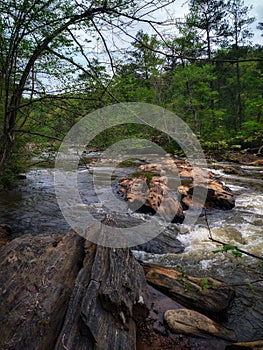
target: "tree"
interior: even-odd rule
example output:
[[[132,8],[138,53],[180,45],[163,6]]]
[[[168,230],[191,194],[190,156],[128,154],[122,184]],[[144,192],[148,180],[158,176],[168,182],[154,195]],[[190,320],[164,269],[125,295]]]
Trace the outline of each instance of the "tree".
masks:
[[[263,29],[263,22],[259,22],[257,28],[258,29],[262,31]],[[263,36],[263,34],[260,35]]]
[[[0,176],[10,161],[17,133],[23,126],[28,117],[27,108],[35,100],[45,98],[48,84],[53,85],[53,81],[59,78],[73,77],[77,69],[90,74],[90,70],[84,68],[90,64],[90,60],[85,45],[85,41],[78,37],[78,33],[82,32],[91,41],[94,36],[99,39],[106,52],[113,69],[114,64],[105,32],[114,32],[118,30],[125,33],[135,21],[151,23],[150,14],[172,1],[165,0],[160,5],[158,0],[151,1],[147,0],[142,3],[135,0],[124,1],[112,0],[82,1],[82,2],[62,0],[7,0],[0,3],[0,31],[1,35],[0,42],[0,107],[2,127],[0,138]],[[85,64],[81,65],[73,56],[77,50],[85,59]],[[65,86],[64,91],[71,86]]]
[[[254,17],[249,17],[248,14],[249,10],[253,7],[244,6],[244,0],[230,0],[228,3],[228,15],[230,20],[228,30],[228,39],[233,46],[232,48],[234,52],[234,57],[236,60],[235,66],[236,68],[236,94],[235,98],[236,114],[236,125],[240,127],[243,122],[243,108],[241,95],[242,91],[241,82],[240,68],[239,59],[242,57],[240,51],[240,46],[245,45],[249,39],[254,35],[249,29],[249,25],[255,21]]]
[[[199,37],[203,42],[203,52],[207,52],[206,53],[208,60],[211,60],[213,51],[213,44],[216,44],[221,36],[223,36],[226,24],[224,20],[226,11],[226,5],[223,0],[191,0],[189,3],[189,13],[186,17],[186,23],[189,28],[194,28],[198,29],[200,33]],[[205,38],[202,40],[201,38]]]
[[[191,0],[189,4],[189,13],[186,17],[186,24],[191,30],[196,29],[199,34],[200,41],[203,43],[201,54],[206,56],[209,62],[211,62],[213,53],[215,49],[216,45],[220,40],[224,33],[226,24],[225,21],[226,5],[224,0]],[[215,102],[213,94],[214,88],[214,83],[212,79],[210,82],[211,95],[210,106],[211,114],[211,118],[215,128],[217,125],[215,110]]]

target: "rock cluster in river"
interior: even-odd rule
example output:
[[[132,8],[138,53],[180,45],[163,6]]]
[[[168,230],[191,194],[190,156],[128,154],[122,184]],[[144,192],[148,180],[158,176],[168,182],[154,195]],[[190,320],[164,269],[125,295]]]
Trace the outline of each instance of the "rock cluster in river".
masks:
[[[217,179],[214,173],[200,168],[192,167],[190,163],[182,160],[169,157],[165,157],[159,162],[140,166],[138,171],[131,177],[123,178],[120,182],[121,188],[120,192],[128,200],[130,208],[135,211],[150,213],[157,213],[166,220],[173,222],[182,222],[184,218],[183,210],[187,210],[190,206],[209,209],[231,210],[235,205],[234,197],[230,189]],[[177,191],[179,201],[175,200],[173,192]]]

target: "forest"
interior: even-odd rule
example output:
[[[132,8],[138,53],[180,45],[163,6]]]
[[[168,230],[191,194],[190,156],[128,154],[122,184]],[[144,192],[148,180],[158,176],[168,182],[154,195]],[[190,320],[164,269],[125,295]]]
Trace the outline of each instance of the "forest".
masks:
[[[34,152],[56,151],[60,142],[71,127],[84,116],[97,109],[120,102],[145,102],[163,107],[175,113],[188,124],[198,138],[205,152],[226,153],[233,151],[256,154],[261,152],[263,128],[262,116],[263,100],[263,48],[261,44],[253,42],[253,32],[250,25],[255,24],[255,18],[250,15],[251,9],[241,0],[192,0],[188,2],[189,12],[182,18],[171,18],[159,20],[155,14],[162,9],[176,5],[176,1],[125,1],[83,1],[79,4],[74,1],[9,1],[0,4],[0,28],[1,34],[0,49],[0,120],[1,124],[0,171],[2,185],[6,186],[14,180],[16,174],[26,169]],[[91,146],[99,149],[104,148],[124,137],[145,137],[164,147],[169,152],[180,152],[177,146],[166,135],[145,126],[124,125],[113,128],[95,138]],[[262,32],[263,22],[257,22],[257,30]]]

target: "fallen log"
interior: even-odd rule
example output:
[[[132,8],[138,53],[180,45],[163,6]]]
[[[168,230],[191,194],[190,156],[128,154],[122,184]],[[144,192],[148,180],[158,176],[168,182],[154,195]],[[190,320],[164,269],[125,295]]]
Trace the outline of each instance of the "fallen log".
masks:
[[[184,272],[180,272],[173,269],[159,266],[152,264],[142,264],[146,275],[146,279],[148,283],[168,296],[177,302],[185,306],[210,315],[222,314],[229,306],[234,297],[234,290],[228,286],[219,281],[209,277],[207,279],[189,276]]]

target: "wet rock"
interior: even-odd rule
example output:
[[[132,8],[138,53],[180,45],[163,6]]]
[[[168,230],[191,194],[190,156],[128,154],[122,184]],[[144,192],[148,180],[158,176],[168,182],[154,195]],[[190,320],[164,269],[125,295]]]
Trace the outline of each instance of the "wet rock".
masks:
[[[180,223],[184,221],[184,216],[183,209],[180,203],[171,195],[167,186],[168,179],[164,176],[160,177],[154,176],[149,179],[141,173],[140,177],[131,179],[122,179],[120,184],[124,190],[126,199],[128,200],[130,209],[137,212],[154,214],[156,213],[165,220],[171,222],[176,222]]]
[[[242,342],[229,345],[228,345],[224,348],[227,350],[257,350],[255,349],[262,350],[263,348],[263,340],[256,340],[258,341],[246,342]]]
[[[163,267],[152,264],[143,264],[147,282],[177,302],[183,305],[208,314],[214,315],[223,313],[229,306],[234,297],[234,292],[231,288],[219,281],[209,277],[207,278],[201,278],[189,276],[184,272],[179,272],[173,269]]]
[[[173,159],[166,157],[158,163],[155,163],[139,166],[141,173],[135,173],[135,177],[131,179],[126,178],[121,180],[122,191],[129,202],[132,209],[142,211],[155,213],[157,210],[160,215],[166,218],[171,218],[174,213],[175,218],[174,222],[183,222],[183,211],[177,200],[172,194],[177,190],[183,209],[187,210],[190,206],[209,209],[214,209],[231,210],[235,205],[235,200],[231,190],[220,181],[213,172],[201,168],[193,167],[188,162],[178,159]]]
[[[247,243],[243,236],[242,237],[242,232],[241,232],[236,228],[230,225],[226,225],[223,227],[218,228],[214,228],[212,229],[213,239],[219,240],[224,242],[228,242],[228,244],[231,244],[236,245],[236,241],[237,242],[243,245]]]
[[[170,253],[174,254],[181,253],[184,251],[184,247],[181,242],[177,239],[176,240],[177,233],[174,229],[166,228],[164,231],[155,238],[145,243],[138,246],[131,248],[134,250],[144,251],[149,253],[158,254],[163,254]]]
[[[233,195],[230,189],[217,180],[213,179],[209,179],[206,183],[200,183],[197,185],[187,185],[179,187],[179,192],[181,195],[181,199],[183,206],[187,209],[192,205],[195,207],[204,207],[207,209],[213,209],[230,210],[234,208],[235,204],[235,200]],[[207,192],[205,201],[203,201],[205,191]]]
[[[16,176],[18,180],[23,180],[27,179],[27,176],[24,174],[19,174]]]
[[[15,239],[0,250],[0,287],[0,300],[1,328],[0,346],[1,350],[39,349],[44,350],[52,349],[61,328],[75,280],[82,263],[84,253],[82,244],[83,240],[72,231],[68,235],[50,234],[41,234],[37,236],[26,235]]]
[[[179,309],[175,310],[169,310],[164,313],[164,318],[168,325],[170,329],[177,333],[186,334],[194,336],[203,337],[212,336],[216,337],[230,341],[236,340],[236,336],[234,331],[221,325],[207,317],[195,311],[187,309]]]
[[[245,173],[242,168],[238,166],[234,166],[222,165],[223,170],[225,174],[229,174],[240,175],[246,174]]]
[[[247,163],[246,164],[246,165],[250,165],[261,166],[263,165],[263,159],[257,159],[257,160]]]
[[[11,240],[12,230],[11,226],[10,226],[6,224],[0,224],[0,248],[4,246]]]
[[[127,349],[131,350],[136,349],[136,323],[140,322],[146,318],[149,310],[148,291],[143,270],[139,264],[128,249],[112,249],[87,243],[85,261],[76,281],[75,287],[73,291],[65,321],[60,333],[55,349],[57,350],[72,349],[98,349],[109,350],[114,349],[118,350]]]
[[[177,187],[181,197],[181,201],[184,209],[188,209],[191,205],[193,206],[204,207],[208,209],[220,209],[227,210],[232,209],[235,205],[234,197],[231,191],[223,183],[218,180],[213,172],[195,167],[193,168],[190,163],[177,159],[165,159],[159,164],[151,164],[139,167],[141,170],[148,171],[160,171],[162,170],[173,175],[173,176],[180,177],[181,186]],[[207,192],[206,200],[204,200],[204,194]],[[193,202],[193,193],[195,198]]]

